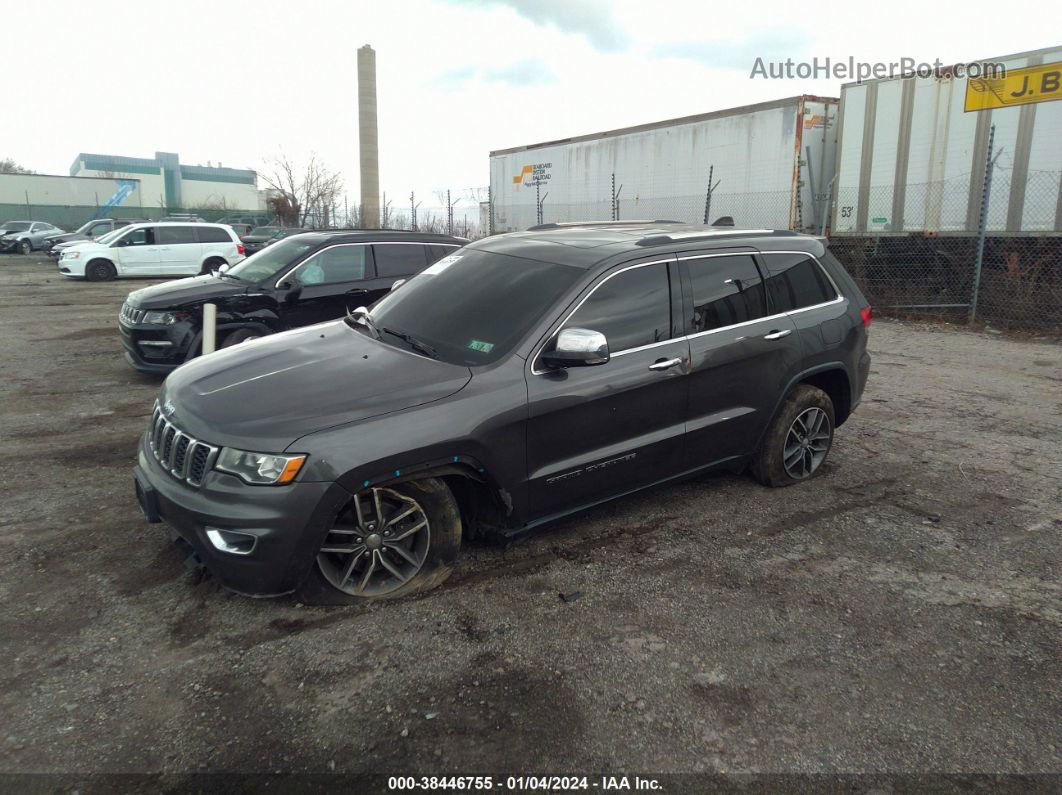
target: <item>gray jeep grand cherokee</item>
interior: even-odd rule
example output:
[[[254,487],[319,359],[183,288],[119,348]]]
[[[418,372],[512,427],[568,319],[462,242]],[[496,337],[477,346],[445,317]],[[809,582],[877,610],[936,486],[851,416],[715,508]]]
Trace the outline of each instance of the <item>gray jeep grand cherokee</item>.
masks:
[[[489,534],[515,536],[571,513],[634,491],[712,468],[745,469],[769,487],[794,484],[820,473],[834,435],[860,401],[870,365],[866,347],[871,310],[860,291],[818,238],[778,231],[630,222],[547,226],[477,241],[436,263],[367,309],[341,320],[274,335],[194,360],[173,372],[163,386],[134,471],[138,500],[150,521],[165,520],[225,586],[248,595],[274,595],[297,591],[304,600],[335,603],[405,595],[437,585],[447,576],[465,536]]]

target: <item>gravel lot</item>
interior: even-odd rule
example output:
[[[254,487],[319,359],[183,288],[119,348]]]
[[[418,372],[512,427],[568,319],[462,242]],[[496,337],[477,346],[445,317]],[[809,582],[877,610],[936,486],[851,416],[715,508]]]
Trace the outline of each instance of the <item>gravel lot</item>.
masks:
[[[873,371],[864,403],[840,432],[823,477],[797,488],[768,491],[744,476],[715,475],[623,499],[505,549],[472,544],[449,583],[425,597],[355,609],[307,608],[289,599],[258,601],[232,595],[187,570],[161,528],[144,523],[133,498],[131,467],[160,380],[135,373],[122,359],[115,318],[125,294],[144,282],[97,284],[63,282],[45,257],[0,256],[0,432],[4,503],[0,519],[0,646],[6,663],[0,673],[0,771],[77,773],[247,771],[438,773],[626,772],[1062,772],[1062,585],[1062,348],[1055,340],[1027,340],[879,320],[872,326]]]

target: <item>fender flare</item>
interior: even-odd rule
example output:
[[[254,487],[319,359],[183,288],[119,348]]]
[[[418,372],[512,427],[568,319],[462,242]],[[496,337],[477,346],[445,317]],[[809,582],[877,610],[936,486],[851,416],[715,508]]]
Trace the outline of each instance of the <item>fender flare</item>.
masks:
[[[852,379],[848,369],[842,360],[822,363],[806,369],[793,376],[779,396],[768,420],[764,425],[757,438],[755,446],[752,448],[753,452],[758,451],[763,441],[764,436],[779,413],[786,399],[794,387],[809,376],[825,371],[840,370],[844,373],[849,382],[850,390]]]

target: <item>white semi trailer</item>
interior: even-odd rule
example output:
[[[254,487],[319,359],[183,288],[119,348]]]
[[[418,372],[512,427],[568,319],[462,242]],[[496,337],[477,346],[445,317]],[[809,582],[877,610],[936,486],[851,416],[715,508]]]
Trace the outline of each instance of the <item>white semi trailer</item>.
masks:
[[[819,231],[827,211],[826,188],[835,171],[837,99],[799,95],[780,100],[548,142],[493,151],[490,155],[490,179],[494,232],[521,230],[542,222],[626,219],[669,219],[698,223],[730,215],[738,226]],[[716,187],[708,198],[709,180]]]

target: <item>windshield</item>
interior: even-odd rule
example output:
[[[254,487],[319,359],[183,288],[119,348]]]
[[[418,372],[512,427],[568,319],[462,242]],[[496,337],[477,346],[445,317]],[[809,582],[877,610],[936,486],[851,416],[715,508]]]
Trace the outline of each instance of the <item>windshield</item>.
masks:
[[[258,283],[273,276],[290,264],[303,254],[316,245],[316,241],[303,239],[281,240],[257,252],[230,269],[224,274],[247,282]]]
[[[268,237],[274,234],[278,229],[277,227],[269,226],[260,226],[251,230],[250,234],[252,235]]]
[[[27,231],[30,227],[30,223],[26,222],[8,222],[0,226],[0,230],[5,231]]]
[[[378,329],[402,333],[434,349],[440,359],[455,364],[478,366],[492,363],[508,353],[569,287],[585,272],[579,268],[471,249],[464,249],[439,261],[376,303],[370,316]],[[395,337],[384,334],[381,339],[389,342]]]

